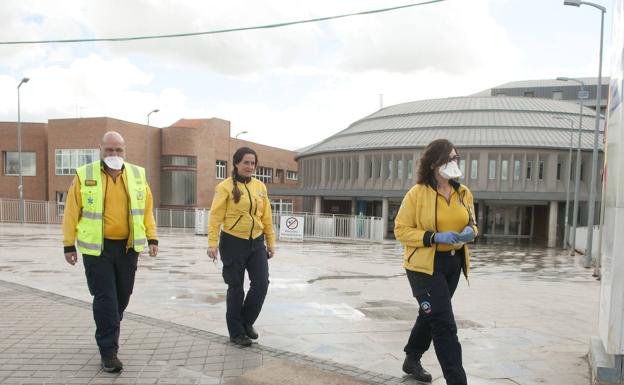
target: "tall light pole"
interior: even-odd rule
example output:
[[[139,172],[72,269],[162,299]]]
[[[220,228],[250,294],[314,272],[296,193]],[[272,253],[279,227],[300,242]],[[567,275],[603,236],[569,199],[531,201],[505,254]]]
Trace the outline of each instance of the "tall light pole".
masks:
[[[233,161],[231,158],[230,139],[230,137],[228,137],[228,159],[226,162],[226,175],[227,173],[227,162]],[[246,134],[249,132],[245,130],[238,132],[235,136],[236,141],[240,135]],[[232,162],[232,167],[234,167],[234,165]]]
[[[558,77],[557,80],[562,81],[572,81],[580,84],[581,88],[580,93],[579,91],[578,96],[580,103],[579,118],[578,139],[576,161],[575,182],[575,186],[572,225],[570,238],[571,250],[570,255],[575,255],[575,249],[576,233],[578,213],[579,200],[580,175],[582,159],[581,156],[581,140],[582,128],[583,106],[583,100],[587,98],[587,93],[585,89],[585,83],[582,81],[574,78],[562,77]]]
[[[151,142],[150,121],[150,116],[152,113],[156,113],[160,111],[159,109],[155,109],[153,110],[147,114],[147,139],[146,144],[147,142],[146,164],[145,162],[146,170],[146,178],[149,184],[150,171],[149,162],[150,164]]]
[[[567,179],[566,190],[566,199],[564,229],[564,236],[563,247],[564,249],[568,247],[568,236],[569,214],[570,186],[572,176],[571,171],[572,153],[573,143],[574,123],[573,119],[566,117],[558,116],[554,116],[551,118],[558,120],[565,120],[569,121],[570,125],[570,144],[568,154],[568,165],[566,175]]]
[[[17,111],[18,117],[17,134],[18,156],[18,170],[19,176],[18,183],[19,205],[19,215],[20,223],[23,224],[25,219],[24,217],[25,212],[24,191],[23,185],[22,164],[22,153],[21,136],[20,93],[20,88],[22,84],[26,83],[31,79],[24,77],[20,82],[17,87]]]
[[[606,8],[600,5],[590,2],[575,0],[564,0],[564,5],[580,7],[580,5],[589,5],[601,11],[601,27],[600,34],[599,61],[598,80],[596,98],[596,111],[592,160],[592,168],[590,189],[587,234],[587,243],[586,252],[583,261],[584,267],[591,267],[592,257],[593,238],[594,216],[595,204],[596,186],[598,162],[598,148],[601,110],[602,66],[603,46],[604,24],[604,17],[606,12]]]

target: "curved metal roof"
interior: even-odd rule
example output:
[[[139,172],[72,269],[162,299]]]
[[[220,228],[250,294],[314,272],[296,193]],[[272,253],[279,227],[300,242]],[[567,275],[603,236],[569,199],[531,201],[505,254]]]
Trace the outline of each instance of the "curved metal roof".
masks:
[[[433,140],[446,137],[459,147],[498,147],[568,149],[570,142],[570,121],[561,119],[555,119],[554,116],[564,117],[572,120],[576,131],[578,125],[580,106],[574,103],[554,100],[522,97],[458,97],[443,99],[425,100],[389,106],[353,123],[346,129],[306,149],[298,157],[321,153],[394,148],[414,148],[423,147]],[[581,143],[582,149],[592,149],[595,111],[588,108],[583,108],[582,134]]]

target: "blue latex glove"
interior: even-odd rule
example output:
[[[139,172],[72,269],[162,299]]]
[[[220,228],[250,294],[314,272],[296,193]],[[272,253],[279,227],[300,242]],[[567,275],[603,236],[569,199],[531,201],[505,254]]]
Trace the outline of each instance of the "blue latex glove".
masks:
[[[434,238],[435,243],[440,244],[446,244],[453,245],[459,243],[460,243],[459,234],[455,232],[450,231],[448,232],[441,232],[435,233]]]
[[[475,238],[475,233],[472,227],[470,226],[466,226],[462,232],[460,233],[458,238],[460,242],[466,243],[468,242],[472,242]]]

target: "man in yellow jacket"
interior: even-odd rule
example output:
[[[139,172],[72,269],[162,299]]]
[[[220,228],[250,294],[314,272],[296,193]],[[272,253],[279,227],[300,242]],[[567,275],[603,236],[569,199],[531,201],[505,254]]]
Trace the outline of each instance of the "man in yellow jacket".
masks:
[[[125,144],[123,137],[113,130],[104,135],[100,143],[101,160],[79,167],[67,195],[63,219],[64,253],[66,261],[73,266],[77,261],[77,246],[82,255],[89,290],[93,297],[93,310],[96,327],[95,337],[101,354],[103,371],[117,372],[124,366],[118,358],[120,323],[132,293],[137,267],[138,254],[144,250],[147,241],[150,256],[155,257],[158,252],[157,232],[152,210],[153,206],[152,195],[145,177],[145,170],[138,166],[124,162]]]

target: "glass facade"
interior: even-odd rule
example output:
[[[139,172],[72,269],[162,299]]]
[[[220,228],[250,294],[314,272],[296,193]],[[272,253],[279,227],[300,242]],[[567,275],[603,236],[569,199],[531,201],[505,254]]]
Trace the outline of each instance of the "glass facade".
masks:
[[[163,170],[161,173],[161,203],[164,205],[187,206],[196,204],[196,170]]]
[[[196,168],[197,162],[196,157],[186,156],[165,155],[161,157],[161,177],[160,181],[161,189],[161,204],[167,206],[191,206],[196,205],[197,199],[197,183]]]
[[[55,175],[71,175],[75,174],[75,170],[81,166],[99,160],[99,156],[100,152],[99,149],[55,149]]]
[[[8,152],[3,152],[4,176],[15,176],[19,175],[19,156],[18,152],[10,152],[6,151]],[[36,152],[21,152],[22,165],[22,169],[21,171],[23,176],[36,176]]]

